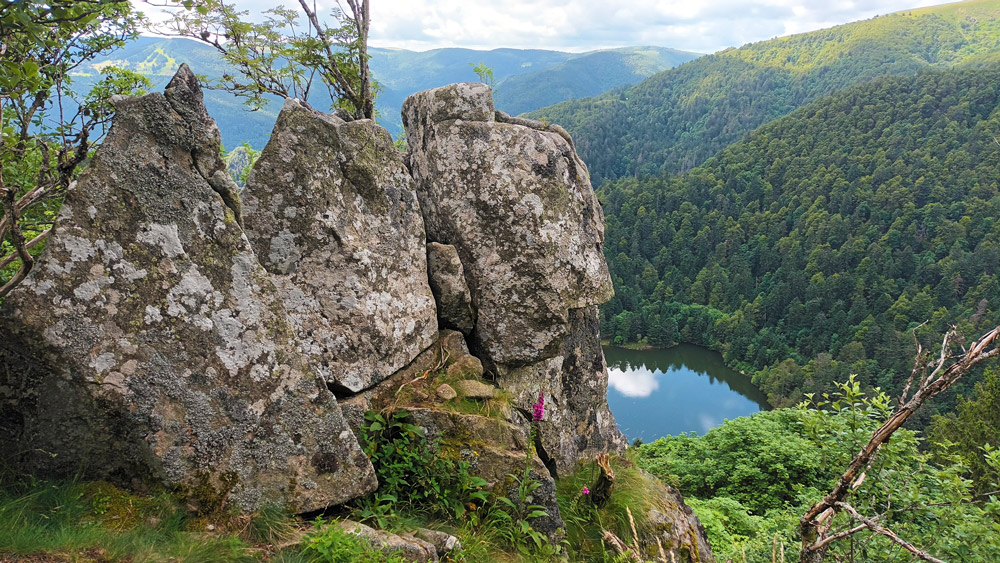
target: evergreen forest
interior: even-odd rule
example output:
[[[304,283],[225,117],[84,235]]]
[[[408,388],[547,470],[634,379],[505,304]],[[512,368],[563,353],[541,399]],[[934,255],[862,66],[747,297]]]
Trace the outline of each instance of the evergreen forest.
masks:
[[[804,393],[822,391],[854,372],[865,385],[897,390],[913,363],[915,326],[919,335],[938,335],[955,323],[968,335],[997,323],[1000,195],[997,191],[1000,156],[1000,67],[922,72],[914,76],[883,78],[827,97],[757,130],[686,175],[617,180],[600,188],[608,223],[606,252],[618,294],[604,308],[603,336],[618,343],[639,342],[662,347],[684,340],[720,350],[728,363],[748,373],[776,407],[795,404]]]
[[[659,173],[689,171],[754,129],[793,110],[846,87],[888,75],[912,75],[924,69],[984,64],[1000,55],[1000,8],[994,0],[974,0],[923,9],[909,10],[818,31],[764,41],[710,55],[656,75],[632,87],[616,89],[597,97],[572,100],[527,114],[563,125],[574,137],[578,151],[590,169],[595,186],[607,179]]]

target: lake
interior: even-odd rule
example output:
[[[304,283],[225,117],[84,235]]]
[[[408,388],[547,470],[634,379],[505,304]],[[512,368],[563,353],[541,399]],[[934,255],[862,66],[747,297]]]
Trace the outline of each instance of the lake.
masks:
[[[609,346],[604,348],[609,372],[608,403],[619,427],[631,443],[637,437],[648,443],[662,436],[691,432],[702,434],[730,419],[749,415],[769,408],[764,394],[751,384],[749,378],[727,367],[719,353],[696,345],[682,344],[668,349],[634,350]]]

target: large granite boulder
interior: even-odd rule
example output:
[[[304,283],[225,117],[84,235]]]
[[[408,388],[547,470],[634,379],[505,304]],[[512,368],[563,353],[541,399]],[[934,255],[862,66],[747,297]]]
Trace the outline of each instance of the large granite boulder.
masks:
[[[237,190],[220,158],[220,133],[203,106],[201,89],[190,69],[183,64],[164,92],[117,100],[113,127],[87,170],[69,191],[42,261],[4,302],[0,315],[0,439],[0,456],[24,470],[43,475],[80,475],[137,485],[164,484],[249,511],[269,502],[312,511],[373,491],[376,483],[371,465],[359,447],[331,392],[298,350],[279,295],[241,229]]]
[[[561,127],[508,116],[493,109],[490,87],[480,84],[457,84],[414,94],[403,105],[403,119],[410,149],[409,159],[430,240],[455,247],[467,281],[476,315],[470,346],[501,386],[513,395],[515,407],[528,414],[541,392],[546,398],[547,414],[541,424],[538,453],[555,472],[567,471],[602,451],[623,449],[625,443],[606,404],[607,375],[600,338],[596,307],[614,295],[603,251],[604,224],[602,211],[590,184],[586,167],[576,154],[570,138]]]
[[[410,149],[409,160],[426,225],[428,240],[455,246],[462,263],[477,316],[471,345],[487,364],[525,364],[556,355],[567,329],[569,311],[603,303],[614,294],[602,248],[604,233],[603,214],[589,181],[587,169],[562,133],[538,123],[538,128],[497,120],[489,86],[467,82],[416,93],[403,103],[403,120]]]
[[[354,393],[373,386],[409,363],[432,342],[437,330],[435,302],[428,284],[424,226],[417,202],[413,181],[388,133],[371,120],[344,121],[338,117],[318,112],[291,98],[285,102],[270,139],[251,172],[243,192],[247,234],[262,264],[273,276],[298,337],[313,366],[336,391]]]

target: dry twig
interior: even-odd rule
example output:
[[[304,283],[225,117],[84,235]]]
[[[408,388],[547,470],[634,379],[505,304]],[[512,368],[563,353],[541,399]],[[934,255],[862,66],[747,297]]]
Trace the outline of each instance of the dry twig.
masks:
[[[809,509],[800,519],[800,531],[802,539],[800,563],[817,563],[822,561],[830,544],[834,541],[866,529],[886,536],[905,548],[907,544],[877,523],[877,518],[865,518],[859,514],[855,518],[844,501],[849,493],[858,487],[872,461],[881,447],[923,403],[951,387],[973,366],[999,354],[1000,327],[996,327],[975,342],[960,354],[951,355],[952,346],[957,334],[954,328],[944,336],[938,358],[929,363],[918,345],[918,356],[899,401],[899,408],[874,433],[870,440],[852,461],[831,492]],[[829,535],[833,515],[843,510],[862,523],[856,527]],[[913,547],[911,553],[928,561],[939,561]],[[906,395],[919,375],[919,384],[911,399],[906,400]]]

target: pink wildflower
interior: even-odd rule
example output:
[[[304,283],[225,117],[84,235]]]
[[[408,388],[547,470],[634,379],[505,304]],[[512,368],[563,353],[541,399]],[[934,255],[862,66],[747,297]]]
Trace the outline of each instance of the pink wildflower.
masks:
[[[538,402],[532,406],[532,419],[535,423],[541,421],[544,415],[544,393],[540,391],[538,398]]]
[[[585,495],[589,495],[590,492],[588,487],[584,486],[582,490],[582,494]]]

